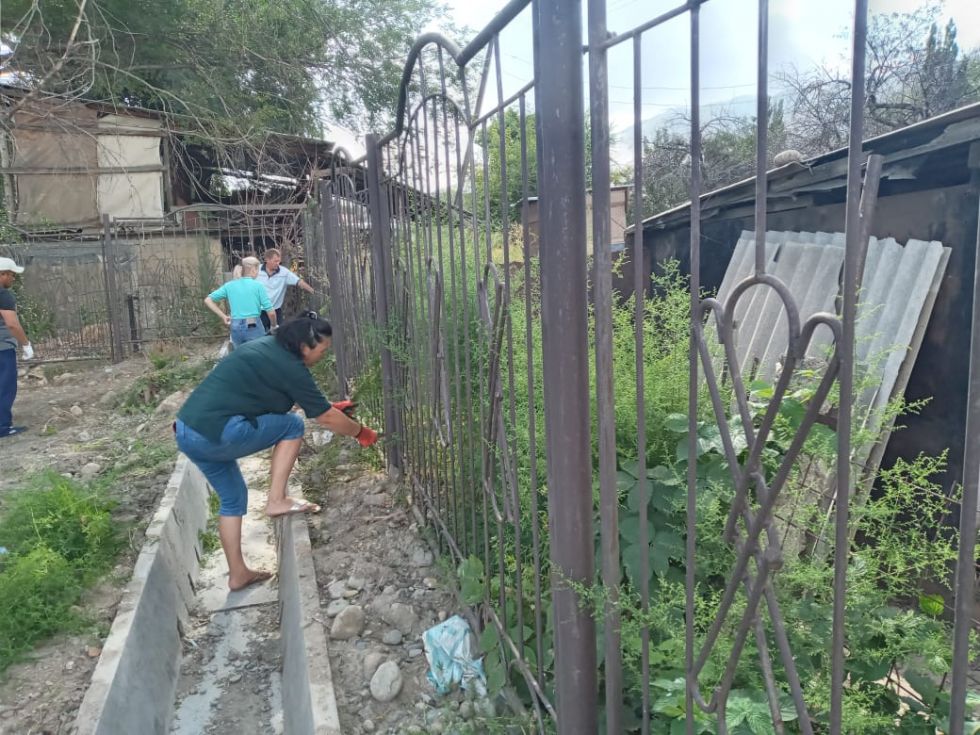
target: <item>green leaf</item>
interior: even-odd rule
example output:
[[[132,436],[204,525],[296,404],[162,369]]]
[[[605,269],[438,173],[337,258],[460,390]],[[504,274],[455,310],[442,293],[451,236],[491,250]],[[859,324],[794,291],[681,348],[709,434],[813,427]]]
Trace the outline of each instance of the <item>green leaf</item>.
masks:
[[[487,654],[493,651],[497,650],[500,641],[499,634],[495,625],[489,624],[484,630],[480,637],[479,643],[481,651]]]
[[[911,670],[903,671],[903,676],[910,685],[920,697],[925,704],[930,705],[936,700],[940,693],[938,686],[928,677]]]
[[[638,515],[627,515],[620,520],[620,535],[623,540],[631,544],[640,544],[640,524]],[[654,537],[654,529],[652,524],[648,519],[648,545]]]
[[[484,570],[483,563],[475,556],[471,555],[458,566],[457,573],[460,583],[460,588],[463,599],[468,604],[475,604],[482,601],[484,596]]]
[[[484,666],[487,678],[488,689],[492,692],[498,692],[503,688],[506,683],[506,670],[498,652],[495,651],[487,654],[484,660]]]
[[[634,480],[640,478],[639,459],[630,459],[628,460],[623,460],[620,464],[621,470],[631,476]]]
[[[684,541],[680,535],[674,531],[668,530],[657,532],[652,545],[655,554],[667,556],[680,560],[684,559],[686,554],[686,549]]]
[[[675,433],[687,433],[689,429],[689,420],[687,415],[678,413],[674,413],[667,415],[664,421],[664,428],[668,431]]]
[[[928,615],[935,617],[942,616],[944,609],[944,598],[938,594],[919,594],[919,606],[922,611]]]
[[[649,482],[634,481],[634,485],[629,492],[627,499],[627,507],[635,513],[639,513],[640,509],[649,502],[651,495],[651,488]]]
[[[619,470],[617,473],[617,488],[621,494],[628,491],[635,485],[637,478],[624,470]]]
[[[682,480],[672,469],[662,465],[658,465],[649,469],[647,473],[647,477],[659,484],[672,487],[682,485]]]
[[[655,571],[654,566],[654,560],[650,559],[649,553],[649,549],[644,549],[638,544],[629,544],[624,546],[622,552],[623,564],[631,580],[635,585],[639,586],[642,575],[642,571],[641,567],[643,558],[647,557],[650,572]]]

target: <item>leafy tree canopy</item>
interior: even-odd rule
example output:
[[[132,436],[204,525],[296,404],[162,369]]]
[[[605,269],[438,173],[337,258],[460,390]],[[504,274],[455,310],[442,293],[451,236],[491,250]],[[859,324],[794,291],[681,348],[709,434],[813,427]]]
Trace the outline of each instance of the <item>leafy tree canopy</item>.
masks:
[[[8,48],[3,71],[25,80],[39,95],[89,99],[159,109],[233,126],[237,132],[273,131],[297,134],[318,134],[321,111],[350,126],[383,126],[394,107],[402,63],[419,29],[442,10],[437,0],[5,0],[0,35]]]

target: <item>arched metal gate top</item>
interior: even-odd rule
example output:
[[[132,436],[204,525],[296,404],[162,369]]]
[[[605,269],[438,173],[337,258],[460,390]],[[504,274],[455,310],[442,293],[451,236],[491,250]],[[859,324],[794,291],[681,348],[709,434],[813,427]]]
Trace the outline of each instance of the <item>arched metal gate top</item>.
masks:
[[[671,682],[658,681],[650,623],[669,567],[683,568],[685,647],[678,694],[686,732],[730,731],[728,709],[738,673],[753,656],[775,732],[842,733],[847,681],[847,576],[852,533],[849,499],[859,481],[851,465],[858,290],[881,174],[881,158],[862,152],[867,0],[854,2],[845,232],[840,310],[802,314],[790,285],[770,270],[766,236],[755,236],[752,273],[717,298],[701,293],[701,166],[702,154],[700,13],[707,0],[690,0],[616,35],[608,32],[604,0],[588,1],[588,36],[583,33],[580,2],[514,0],[464,49],[436,33],[419,37],[405,65],[393,131],[367,139],[367,158],[342,165],[320,189],[322,266],[329,278],[341,384],[355,391],[380,387],[390,467],[403,473],[446,554],[458,565],[463,596],[473,607],[491,687],[507,684],[542,733],[649,732]],[[690,50],[689,190],[690,200],[688,401],[680,535],[656,525],[650,497],[679,485],[647,462],[651,455],[648,395],[651,316],[645,297],[651,290],[644,246],[644,38],[668,25],[685,30]],[[829,704],[817,712],[793,651],[793,621],[787,620],[778,591],[786,535],[776,515],[813,429],[835,404],[836,460],[831,468],[833,535],[832,625],[827,643]],[[634,311],[627,325],[622,320],[623,279],[614,291],[610,187],[609,54],[616,48],[632,53],[633,77],[632,285]],[[971,367],[967,473],[961,519],[949,733],[963,733],[972,608],[978,457],[980,367]],[[730,565],[708,616],[698,595],[699,528],[704,482],[698,475],[705,416],[731,492],[717,536],[731,549]],[[786,350],[762,406],[753,383],[755,365],[738,363],[738,316],[760,288],[780,303]],[[769,3],[758,0],[754,232],[768,232]],[[523,12],[531,15],[535,78],[506,92],[500,35]],[[777,462],[767,454],[781,412],[804,367],[813,382]],[[624,329],[632,330],[631,406],[622,405],[621,361]],[[806,360],[810,342],[819,335],[832,349],[817,371]],[[626,420],[636,423],[629,463],[620,452]],[[621,517],[638,496],[635,519]]]

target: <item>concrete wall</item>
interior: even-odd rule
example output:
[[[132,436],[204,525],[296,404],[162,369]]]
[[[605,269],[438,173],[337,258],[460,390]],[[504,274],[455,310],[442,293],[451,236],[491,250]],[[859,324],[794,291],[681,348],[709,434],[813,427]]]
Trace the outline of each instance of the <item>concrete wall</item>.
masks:
[[[899,423],[907,427],[892,434],[882,465],[888,467],[899,457],[911,458],[920,452],[936,454],[949,447],[949,468],[943,481],[946,487],[962,479],[962,469],[974,266],[978,231],[978,191],[967,184],[921,192],[880,197],[871,234],[880,238],[893,237],[901,243],[913,238],[940,241],[952,249],[945,275],[906,393],[908,400],[933,399],[919,414],[903,417]],[[702,228],[700,280],[703,288],[714,291],[720,284],[741,231],[754,229],[751,203],[721,218],[704,220]],[[803,209],[768,213],[768,230],[819,231],[834,232],[844,230],[844,203],[836,201]],[[679,260],[683,272],[689,272],[689,226],[662,230],[644,230],[645,273],[649,274],[655,263],[668,259]],[[619,283],[624,293],[632,293],[632,275]],[[631,237],[626,250],[632,251]]]

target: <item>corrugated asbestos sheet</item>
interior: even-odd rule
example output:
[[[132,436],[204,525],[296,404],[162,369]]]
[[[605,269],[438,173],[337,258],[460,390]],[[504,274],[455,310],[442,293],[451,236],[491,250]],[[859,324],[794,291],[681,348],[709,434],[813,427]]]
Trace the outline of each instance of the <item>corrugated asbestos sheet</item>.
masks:
[[[876,443],[855,451],[854,460],[874,471],[891,427],[881,425],[882,410],[893,397],[903,393],[922,340],[951,250],[941,243],[911,240],[903,246],[892,239],[870,239],[862,283],[856,335],[855,382],[863,388],[855,408],[855,430],[859,425],[883,434]],[[844,254],[843,233],[768,232],[766,238],[766,272],[786,282],[799,308],[801,324],[816,312],[837,313]],[[742,294],[735,311],[736,349],[743,377],[748,383],[752,378],[773,383],[787,349],[787,319],[782,301],[773,289],[758,284]],[[723,304],[736,285],[754,273],[755,232],[743,231],[717,296]],[[807,364],[814,367],[827,360],[833,335],[824,327],[819,327],[807,352]]]

